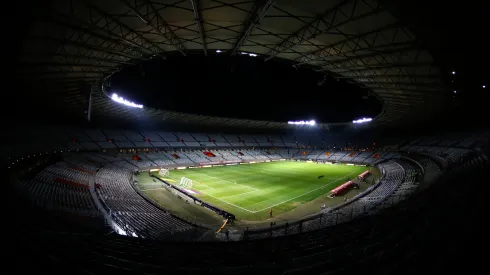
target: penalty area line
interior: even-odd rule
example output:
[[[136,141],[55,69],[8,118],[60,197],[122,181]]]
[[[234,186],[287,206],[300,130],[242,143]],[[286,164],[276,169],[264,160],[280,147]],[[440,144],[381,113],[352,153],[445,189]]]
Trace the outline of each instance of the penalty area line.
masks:
[[[206,195],[223,202],[230,205],[238,208],[251,213],[255,213],[254,212],[239,206],[231,203],[224,200],[208,194],[202,191],[198,191]]]
[[[233,195],[222,197],[224,198],[228,198],[242,195],[258,191],[256,190],[251,190],[249,191]]]
[[[236,182],[236,180],[231,181],[231,180],[222,179],[217,177],[212,176],[198,172],[193,172],[195,173],[206,176],[212,178],[216,179],[216,180],[228,182],[238,185],[246,187],[252,189],[254,189],[254,191],[260,191],[260,189],[259,189],[245,185],[241,184]]]
[[[320,189],[321,189],[333,183],[340,181],[342,179],[339,179],[332,181],[324,185],[314,189],[302,194],[284,201],[262,209],[256,211],[252,211],[252,213],[257,213],[271,208],[285,203],[290,201],[308,194]],[[348,175],[346,176],[350,176],[357,172],[355,172]]]

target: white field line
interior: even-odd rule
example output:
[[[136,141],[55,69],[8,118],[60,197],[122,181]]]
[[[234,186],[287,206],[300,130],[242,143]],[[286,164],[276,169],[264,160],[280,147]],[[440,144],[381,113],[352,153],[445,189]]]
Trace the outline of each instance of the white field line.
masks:
[[[254,189],[254,191],[260,191],[260,189],[259,189],[245,185],[237,183],[235,180],[231,181],[229,180],[223,179],[205,174],[199,172],[195,172],[195,173],[206,176],[212,178],[222,181],[228,182],[238,185],[246,187],[252,189]]]
[[[219,178],[218,177],[210,176],[209,175],[198,172],[194,172],[194,173],[206,176],[212,178],[222,181],[225,181],[230,182],[234,184],[239,184],[234,180],[232,181]]]
[[[215,190],[216,189],[212,187],[202,183],[196,181],[194,181],[200,185],[202,185],[211,189]]]
[[[297,196],[284,201],[262,209],[256,211],[252,211],[250,212],[255,213],[260,212],[285,203],[290,201],[308,194],[325,187],[330,184],[337,182],[342,179],[338,179],[333,181],[332,181],[324,185],[307,192]],[[347,177],[355,173],[358,173],[356,172],[347,175]]]
[[[242,193],[237,194],[223,197],[221,198],[227,198],[243,195],[249,193],[255,192],[258,190],[252,190]]]
[[[253,212],[249,210],[239,206],[231,203],[224,200],[211,195],[201,190],[198,191],[208,196],[223,202],[225,203],[241,209],[245,211],[253,213]],[[196,181],[196,183],[206,186],[212,189],[215,189],[202,183]],[[171,177],[169,178],[171,178],[175,180],[175,178]],[[252,191],[257,191],[255,190],[254,190]],[[205,175],[204,173],[203,175]]]
[[[225,203],[241,209],[248,212],[253,213],[254,213],[254,212],[239,206],[231,203],[219,198],[213,196],[206,193],[202,191],[198,191],[206,195],[223,202]]]

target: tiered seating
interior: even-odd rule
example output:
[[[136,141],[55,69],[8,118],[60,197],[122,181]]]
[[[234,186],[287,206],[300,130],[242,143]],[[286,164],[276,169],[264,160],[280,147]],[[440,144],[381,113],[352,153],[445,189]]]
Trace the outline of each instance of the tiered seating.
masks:
[[[22,186],[35,206],[46,210],[72,213],[83,216],[97,217],[99,214],[94,205],[88,189],[58,182],[53,178],[46,177],[46,175],[42,175],[37,179],[26,181]]]
[[[193,150],[195,151],[190,151],[182,152],[181,155],[184,155],[194,163],[203,163],[212,161],[210,158],[203,154],[202,151],[201,151]]]
[[[34,205],[41,208],[53,211],[68,212],[83,216],[99,217],[99,213],[96,209],[89,192],[88,187],[89,180],[92,176],[86,173],[73,170],[67,167],[65,163],[61,162],[54,165],[49,166],[44,170],[37,174],[34,179],[25,182],[21,187],[26,191]]]
[[[66,165],[75,170],[88,173],[94,173],[100,166],[100,164],[93,160],[91,162],[90,160],[86,158],[84,154],[64,154],[63,157],[66,163]]]
[[[280,149],[276,152],[282,157],[280,158],[290,159],[299,155],[300,150],[298,149]]]
[[[125,168],[132,171],[136,171],[137,170],[137,166],[134,165],[124,160],[116,162],[113,163],[113,164],[122,168]]]
[[[209,140],[211,139],[206,135],[202,133],[190,133],[194,140],[188,140],[190,141],[185,140],[186,145],[189,147],[198,147],[202,146],[211,147],[215,146],[215,144]]]
[[[322,155],[323,156],[325,152],[322,150],[311,150],[311,151],[303,149],[300,149],[300,154],[298,154],[297,158],[304,159],[306,159],[317,160],[318,158],[323,159]],[[303,152],[306,152],[306,154],[301,153]]]
[[[90,175],[86,173],[79,171],[71,169],[69,169],[67,163],[63,162],[59,162],[59,163],[50,166],[44,169],[44,171],[50,173],[55,176],[56,176],[57,179],[61,179],[69,181],[75,183],[88,185],[90,177]]]
[[[151,147],[151,144],[145,141],[145,137],[144,137],[139,133],[135,131],[131,131],[125,130],[126,131],[122,131],[122,133],[129,141],[130,142],[135,145],[135,147],[141,148],[150,147]]]
[[[186,156],[181,154],[181,152],[173,151],[168,151],[166,152],[159,152],[165,154],[167,157],[177,164],[193,164],[195,163]],[[176,155],[180,157],[178,158],[176,158],[172,155]]]
[[[227,159],[222,156],[222,155],[218,153],[220,152],[213,150],[214,151],[206,150],[203,151],[201,151],[201,153],[208,152],[209,152],[215,156],[213,157],[208,157],[210,160],[214,162],[219,161],[227,161]]]
[[[295,235],[289,234],[316,228],[323,224],[337,224],[353,214],[343,213],[336,215],[323,214],[323,218],[300,224],[291,224],[287,227],[275,228],[261,232],[263,237],[291,235],[259,241],[216,243],[182,243],[162,242],[114,235],[97,236],[51,233],[28,234],[29,230],[24,230],[19,234],[17,246],[21,246],[25,256],[34,259],[39,259],[39,267],[49,267],[51,270],[38,270],[43,273],[65,273],[67,265],[72,273],[101,274],[115,273],[134,274],[139,270],[149,274],[169,273],[174,274],[229,274],[230,272],[238,274],[325,274],[335,275],[360,273],[371,274],[414,274],[420,271],[421,265],[424,270],[450,271],[455,265],[446,266],[448,260],[455,252],[450,249],[441,249],[448,240],[453,240],[460,230],[458,226],[449,226],[460,220],[466,220],[469,227],[475,221],[475,226],[481,223],[480,219],[474,220],[467,214],[474,210],[474,194],[471,189],[460,197],[469,199],[463,201],[455,200],[449,195],[461,191],[460,182],[475,174],[475,170],[465,173],[458,169],[437,185],[445,188],[434,188],[393,209],[349,223]],[[463,249],[477,240],[471,234],[462,234],[454,246]],[[462,261],[453,261],[462,269],[468,268],[467,259],[474,259],[478,252],[468,249],[466,253],[472,253]],[[481,182],[485,176],[485,172],[476,171],[478,175],[470,178],[471,182]],[[188,258],[189,251],[193,251],[194,255],[192,262]],[[53,272],[52,267],[59,267],[58,272]],[[19,265],[16,270],[21,270],[23,266]],[[430,242],[426,237],[431,235]]]
[[[101,198],[110,210],[111,216],[118,225],[124,230],[132,235],[147,238],[163,239],[172,235],[176,232],[180,232],[193,229],[193,226],[172,216],[168,213],[163,211],[147,201],[138,194],[131,185],[130,179],[132,175],[129,171],[111,165],[107,165],[98,172],[95,180],[100,186],[97,191]]]
[[[157,132],[149,131],[148,131],[141,132],[141,134],[144,139],[146,143],[146,141],[149,143],[154,147],[169,147],[170,145],[166,142],[164,140]]]
[[[128,154],[130,155],[125,154],[121,154],[119,157],[125,161],[137,167],[142,168],[148,167],[152,167],[156,165],[155,163],[148,159],[143,157],[144,156],[136,155],[140,159],[138,160],[133,159],[133,154]]]
[[[120,148],[133,148],[136,146],[125,136],[124,136],[122,132],[117,130],[105,130],[103,131],[108,138],[108,139],[112,140],[115,145]]]
[[[249,135],[239,135],[241,136],[237,136],[239,141],[242,143],[238,146],[256,147],[260,145],[256,141],[253,136]]]
[[[297,146],[295,137],[293,136],[282,136],[282,142],[283,140],[285,146],[288,147],[293,148]]]
[[[356,151],[347,151],[346,154],[339,159],[340,162],[351,162],[355,156],[356,156],[360,153]]]
[[[150,153],[145,156],[158,166],[169,166],[177,164],[171,159],[170,159],[168,155],[162,152],[153,152],[155,153]]]
[[[251,158],[248,159],[265,160],[269,159],[262,151],[258,150],[250,150],[246,149],[248,150],[242,150],[243,153],[249,155]]]
[[[218,151],[213,151],[216,155],[221,157],[223,160],[228,161],[241,161],[242,159],[235,151],[225,150],[216,150]]]
[[[224,147],[228,147],[232,145],[220,134],[208,134],[208,137],[212,140],[214,140],[214,142],[216,145],[217,146]]]
[[[186,145],[181,142],[179,137],[178,137],[174,134],[175,133],[158,131],[158,135],[171,147],[183,147]]]
[[[268,136],[270,142],[272,142],[273,146],[280,147],[285,147],[285,145],[280,136],[273,135],[269,135],[271,136]]]
[[[275,150],[265,150],[264,152],[264,156],[265,155],[270,159],[280,159],[283,157]]]
[[[223,136],[227,143],[228,142],[231,146],[236,147],[240,147],[244,146],[244,144],[241,140],[237,135],[225,134]]]
[[[359,163],[363,162],[368,158],[371,156],[372,156],[373,152],[361,152],[361,153],[355,156],[352,160],[352,162]]]
[[[331,161],[339,161],[345,156],[353,152],[347,151],[338,151],[328,156],[328,160]]]

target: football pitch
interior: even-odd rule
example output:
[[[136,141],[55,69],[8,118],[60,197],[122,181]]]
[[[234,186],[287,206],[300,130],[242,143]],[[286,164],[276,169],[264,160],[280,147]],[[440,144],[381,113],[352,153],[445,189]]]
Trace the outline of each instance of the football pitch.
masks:
[[[196,193],[195,196],[207,202],[235,215],[238,220],[244,220],[257,221],[269,219],[269,210],[272,209],[274,216],[290,211],[301,205],[321,197],[325,200],[329,191],[342,184],[349,179],[354,179],[360,174],[370,168],[360,166],[338,165],[301,162],[278,161],[272,162],[203,168],[175,170],[171,170],[168,178],[173,179],[171,183],[178,186],[178,183],[182,177],[190,178],[193,182],[191,190]]]

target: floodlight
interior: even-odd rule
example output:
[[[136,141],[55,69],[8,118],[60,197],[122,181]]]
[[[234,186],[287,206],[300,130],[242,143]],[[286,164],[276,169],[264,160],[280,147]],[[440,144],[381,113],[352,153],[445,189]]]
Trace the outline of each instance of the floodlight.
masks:
[[[356,124],[363,123],[364,123],[372,121],[372,118],[362,118],[360,119],[351,121],[354,123],[358,123]]]
[[[313,126],[317,123],[313,120],[309,120],[311,121],[288,121],[288,124],[299,125],[308,125]]]
[[[143,105],[139,104],[135,104],[134,102],[127,101],[127,100],[123,98],[118,96],[118,95],[114,93],[111,98],[113,100],[117,102],[130,107],[143,108]]]

